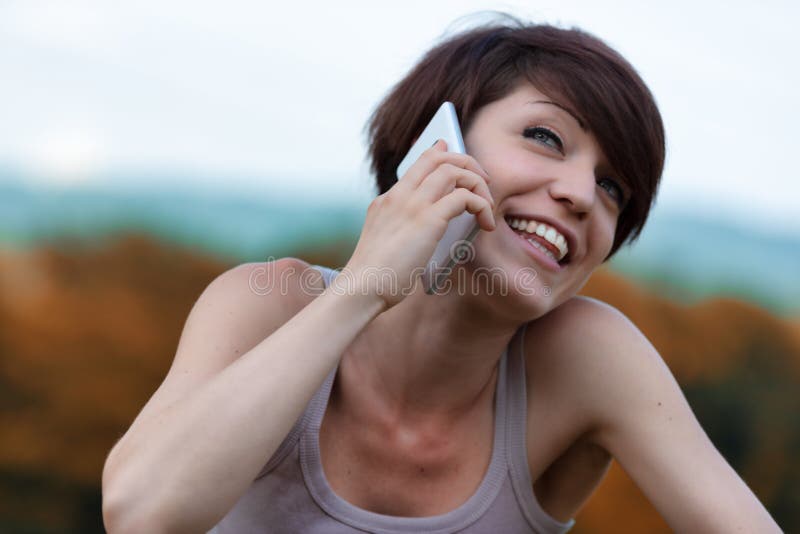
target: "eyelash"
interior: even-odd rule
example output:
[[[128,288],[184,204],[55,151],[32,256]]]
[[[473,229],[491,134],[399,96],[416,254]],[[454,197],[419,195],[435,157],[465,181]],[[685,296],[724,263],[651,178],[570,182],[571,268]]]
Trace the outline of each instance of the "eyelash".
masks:
[[[539,126],[535,127],[526,128],[523,134],[525,137],[529,137],[536,140],[536,135],[543,132],[556,142],[557,147],[553,147],[552,145],[545,145],[551,148],[556,148],[560,151],[563,151],[563,144],[559,136],[552,131],[544,127]]]
[[[523,135],[532,139],[536,140],[549,148],[558,150],[563,153],[563,143],[558,135],[547,128],[540,126],[525,128]],[[616,180],[609,178],[602,178],[598,183],[609,181],[616,189],[616,193],[608,192],[619,205],[622,210],[627,203],[623,187]],[[536,135],[543,133],[555,142],[556,146],[551,145],[543,142]],[[604,187],[603,189],[608,190]]]

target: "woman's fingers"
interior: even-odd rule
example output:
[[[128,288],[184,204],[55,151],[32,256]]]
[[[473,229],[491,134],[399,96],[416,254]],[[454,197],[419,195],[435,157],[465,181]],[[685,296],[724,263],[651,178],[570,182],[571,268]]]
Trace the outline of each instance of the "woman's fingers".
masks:
[[[414,199],[409,205],[427,211],[434,204],[447,197],[457,193],[451,200],[441,205],[454,210],[454,203],[462,202],[462,210],[453,212],[447,219],[448,210],[438,209],[438,215],[446,217],[446,221],[468,210],[477,215],[483,227],[490,230],[495,227],[493,213],[494,201],[487,183],[489,179],[487,174],[474,158],[465,154],[446,152],[447,145],[445,141],[440,139],[432,147],[425,151],[400,180],[388,191],[388,195],[409,200]],[[483,202],[476,204],[478,198]],[[469,194],[464,196],[463,191]]]
[[[445,163],[440,166],[423,181],[416,191],[429,201],[433,203],[456,188],[464,188],[486,199],[490,204],[494,205],[494,200],[487,184],[483,178],[471,171],[456,166],[450,163]]]
[[[426,152],[392,188],[375,198],[369,207],[359,241],[346,267],[358,277],[365,288],[384,300],[389,308],[401,301],[407,294],[390,294],[374,284],[367,275],[377,269],[386,270],[401,280],[417,280],[421,275],[420,267],[426,266],[447,229],[450,220],[467,211],[477,216],[480,227],[488,231],[495,230],[492,196],[486,183],[485,173],[471,156],[444,152],[445,142],[439,142],[433,149]]]
[[[440,140],[430,148],[425,151],[400,180],[397,185],[401,184],[405,187],[415,189],[437,168],[443,164],[448,163],[455,166],[472,172],[482,177],[487,182],[491,181],[488,175],[474,158],[466,154],[455,153],[446,151],[447,146],[445,140]]]
[[[444,196],[433,204],[431,211],[432,215],[439,217],[449,222],[450,220],[466,211],[476,215],[479,223],[484,230],[490,231],[495,229],[496,225],[492,205],[483,197],[464,188],[457,188],[450,193]]]

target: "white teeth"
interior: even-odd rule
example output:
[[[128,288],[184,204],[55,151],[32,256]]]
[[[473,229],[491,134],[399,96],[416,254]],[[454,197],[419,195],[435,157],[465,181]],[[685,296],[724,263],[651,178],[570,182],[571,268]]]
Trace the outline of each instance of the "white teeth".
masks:
[[[554,228],[542,223],[536,221],[517,218],[508,219],[510,227],[519,230],[524,231],[530,234],[534,234],[544,238],[558,248],[559,252],[557,259],[548,248],[533,240],[527,240],[545,252],[558,262],[568,254],[568,245],[565,237]]]
[[[537,248],[542,251],[553,260],[558,261],[550,250],[545,247],[538,242],[532,239],[527,239],[527,241]]]

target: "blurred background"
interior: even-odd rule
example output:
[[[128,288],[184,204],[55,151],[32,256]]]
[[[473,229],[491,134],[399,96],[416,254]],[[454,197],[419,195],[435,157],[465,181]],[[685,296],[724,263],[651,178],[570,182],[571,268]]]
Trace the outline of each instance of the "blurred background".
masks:
[[[233,265],[290,255],[333,267],[343,267],[353,249],[374,190],[365,162],[363,125],[382,96],[439,37],[482,19],[460,17],[482,10],[501,10],[530,20],[583,28],[600,36],[629,59],[652,89],[662,112],[668,135],[668,158],[659,199],[641,239],[599,271],[583,291],[621,309],[643,330],[665,359],[710,438],[787,532],[800,532],[800,278],[800,180],[795,159],[800,119],[796,98],[799,6],[789,2],[570,2],[554,4],[479,1],[321,2],[132,2],[6,0],[0,4],[0,450],[0,531],[18,533],[101,532],[100,477],[105,456],[161,381],[170,364],[186,316],[206,284]],[[668,527],[616,463],[602,487],[578,517],[574,532],[668,532]]]

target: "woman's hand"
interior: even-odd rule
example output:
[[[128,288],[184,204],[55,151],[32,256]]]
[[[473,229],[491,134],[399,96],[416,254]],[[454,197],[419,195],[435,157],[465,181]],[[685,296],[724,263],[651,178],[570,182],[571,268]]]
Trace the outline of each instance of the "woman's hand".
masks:
[[[372,295],[383,300],[387,309],[402,301],[419,282],[425,266],[432,256],[438,242],[443,236],[450,220],[466,211],[475,214],[482,229],[492,231],[496,226],[493,213],[494,203],[488,187],[489,177],[473,157],[468,155],[446,152],[446,141],[439,140],[421,156],[389,191],[376,197],[369,206],[366,218],[356,249],[345,268],[337,279],[347,285],[346,289]]]

